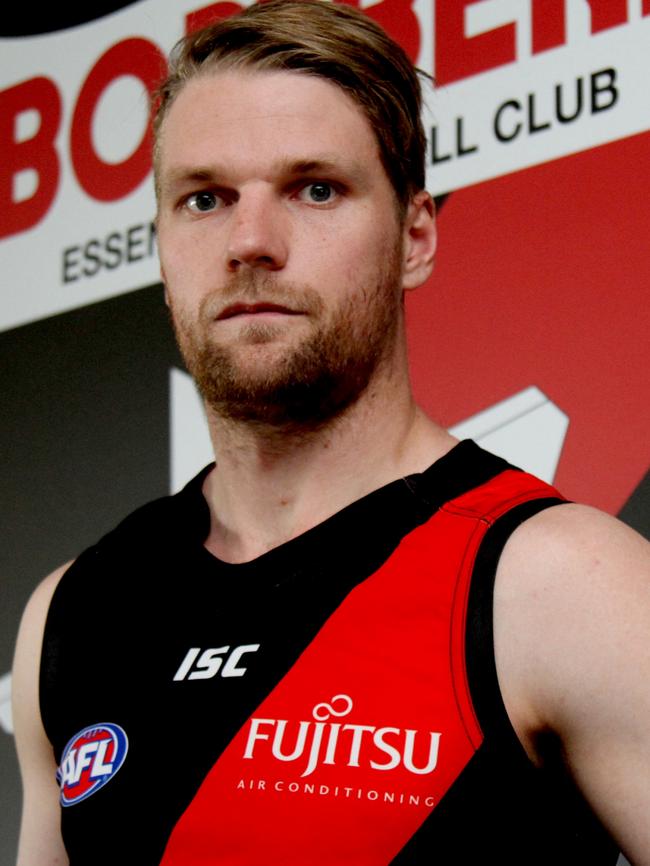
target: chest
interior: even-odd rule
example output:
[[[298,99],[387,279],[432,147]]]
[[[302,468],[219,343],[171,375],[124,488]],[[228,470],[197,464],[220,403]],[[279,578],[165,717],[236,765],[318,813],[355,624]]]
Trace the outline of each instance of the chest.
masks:
[[[147,809],[139,815],[158,837],[156,850],[165,865],[189,862],[198,838],[204,848],[224,857],[204,862],[254,863],[261,846],[274,852],[274,863],[388,863],[432,812],[478,748],[482,736],[472,711],[464,665],[465,615],[474,540],[471,532],[450,539],[448,528],[433,521],[408,535],[387,560],[365,577],[315,563],[312,574],[281,574],[235,592],[212,585],[208,593],[193,576],[147,605],[146,594],[137,593],[112,640],[102,642],[81,674],[83,693],[67,682],[68,717],[61,720],[70,737],[84,726],[107,720],[124,731],[129,747],[117,773],[93,795],[64,809],[64,837],[97,832],[106,820],[129,822],[139,792],[146,792]],[[102,766],[82,766],[78,782],[98,771],[105,773],[113,755],[106,748],[100,754]]]

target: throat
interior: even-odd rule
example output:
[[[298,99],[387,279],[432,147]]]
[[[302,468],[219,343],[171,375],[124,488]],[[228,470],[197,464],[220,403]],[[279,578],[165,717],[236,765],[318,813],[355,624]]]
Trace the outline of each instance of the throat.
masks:
[[[287,498],[282,498],[263,510],[263,514],[251,517],[240,522],[227,523],[220,517],[212,518],[210,532],[203,545],[212,555],[221,560],[233,564],[238,564],[252,561],[299,536],[321,521],[317,518],[299,520],[293,503]]]

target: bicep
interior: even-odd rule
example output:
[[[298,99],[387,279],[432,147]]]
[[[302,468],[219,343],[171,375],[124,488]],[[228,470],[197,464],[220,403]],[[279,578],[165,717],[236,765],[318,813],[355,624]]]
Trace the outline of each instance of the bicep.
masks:
[[[570,645],[575,645],[574,671],[566,675],[563,702],[554,709],[568,764],[585,795],[635,866],[650,866],[650,556],[634,542],[625,552],[608,561],[604,552],[602,559],[593,562],[592,599],[575,619],[587,635],[587,640],[572,639]],[[586,624],[588,618],[595,622],[590,633]]]
[[[36,589],[25,610],[19,631],[13,668],[12,694],[15,735],[23,788],[23,805],[17,866],[60,866],[69,862],[61,839],[59,793],[55,777],[56,767],[53,752],[42,725],[39,702],[39,680],[40,658],[45,620],[51,596],[66,566],[51,575]]]
[[[565,761],[586,799],[635,866],[650,866],[650,546],[639,536],[611,517],[577,506],[562,506],[534,519],[504,552],[506,595],[513,576],[524,574],[525,596],[516,596],[517,617],[508,618],[519,651],[517,661],[502,651],[514,702],[528,708],[530,728],[553,731],[560,737]],[[500,638],[502,650],[509,640],[503,631]]]

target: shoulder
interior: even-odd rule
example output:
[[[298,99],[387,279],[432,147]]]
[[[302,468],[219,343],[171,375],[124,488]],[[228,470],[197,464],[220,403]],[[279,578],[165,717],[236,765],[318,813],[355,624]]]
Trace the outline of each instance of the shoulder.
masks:
[[[54,571],[39,584],[32,594],[23,613],[17,639],[12,671],[12,702],[17,745],[20,753],[22,735],[25,731],[30,735],[39,734],[41,730],[39,704],[39,681],[40,661],[45,625],[53,595],[61,579],[73,562],[69,562]]]
[[[209,529],[210,516],[208,506],[202,492],[203,481],[212,467],[212,464],[203,469],[182,489],[176,493],[159,497],[140,506],[130,513],[105,535],[90,549],[98,553],[104,553],[116,547],[120,548],[126,545],[133,546],[133,553],[141,546],[146,547],[151,541],[166,542],[177,536],[199,535],[205,530],[206,536]]]
[[[559,743],[562,755],[583,793],[620,841],[630,840],[641,849],[650,839],[638,837],[643,815],[649,806],[647,781],[650,769],[650,545],[641,536],[614,518],[589,507],[567,504],[550,508],[520,525],[507,543],[498,568],[495,592],[495,653],[504,700],[520,738],[534,760],[542,761],[537,745],[541,734],[551,732]]]
[[[639,615],[650,598],[650,544],[640,535],[615,518],[590,507],[567,503],[546,509],[523,523],[513,534],[504,548],[498,571],[497,598],[499,602],[518,604],[518,616],[530,617],[529,625],[543,624],[551,630],[550,634],[561,632],[566,625],[580,623],[590,635],[604,623],[616,624],[618,616],[641,604]]]
[[[516,642],[517,656],[526,660],[526,679],[529,690],[542,690],[544,708],[556,716],[566,704],[564,689],[580,688],[582,675],[601,661],[608,660],[607,669],[611,669],[613,661],[629,660],[635,651],[646,657],[650,619],[650,544],[634,531],[613,517],[586,506],[564,504],[547,509],[523,523],[512,535],[505,547],[498,568],[495,592],[495,631],[504,659]],[[606,669],[591,673],[603,680],[606,676]]]
[[[88,568],[100,568],[103,561],[109,562],[116,551],[135,553],[134,541],[139,540],[145,548],[150,538],[166,538],[171,525],[185,512],[185,503],[196,500],[196,496],[186,488],[175,496],[167,496],[156,499],[139,507],[128,515],[115,527],[77,557],[54,571],[37,586],[25,607],[18,635],[14,665],[14,695],[20,688],[23,671],[31,677],[38,668],[45,627],[56,591],[61,586],[56,598],[74,591],[75,577],[86,574]],[[69,584],[71,589],[67,592],[63,588]]]
[[[23,678],[21,675],[27,670],[31,671],[32,663],[38,664],[42,642],[45,623],[53,595],[61,579],[71,565],[72,561],[58,568],[44,579],[36,588],[32,594],[24,610],[18,634],[13,670],[13,684],[12,691],[15,699]]]
[[[545,510],[526,521],[514,532],[505,547],[499,569],[504,589],[523,593],[536,600],[535,609],[542,614],[546,601],[554,606],[560,599],[581,601],[580,609],[571,609],[572,617],[601,597],[601,593],[629,599],[629,593],[648,592],[648,572],[650,545],[643,537],[615,518],[590,507],[566,503]]]
[[[168,495],[152,500],[141,505],[127,515],[111,530],[102,537],[94,547],[101,549],[113,542],[131,537],[137,537],[154,533],[165,533],[183,513],[185,507],[190,505],[193,499],[186,489],[174,495]]]

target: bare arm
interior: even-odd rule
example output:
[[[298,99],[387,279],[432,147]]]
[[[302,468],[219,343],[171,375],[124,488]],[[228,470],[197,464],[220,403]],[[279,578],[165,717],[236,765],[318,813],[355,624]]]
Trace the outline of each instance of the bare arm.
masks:
[[[538,759],[535,744],[537,734],[549,729],[559,734],[568,768],[591,806],[634,866],[650,866],[650,544],[618,521],[587,507],[567,505],[545,511],[520,527],[506,546],[499,568],[495,598],[495,644],[499,675],[507,707],[519,735],[534,761]]]
[[[39,701],[39,679],[40,659],[44,627],[50,601],[58,581],[68,566],[64,566],[45,579],[34,592],[25,610],[19,632],[14,660],[12,686],[15,735],[23,785],[23,806],[17,866],[63,866],[68,860],[60,835],[60,817],[59,792],[55,777],[56,767],[51,745],[45,734],[41,719]]]

